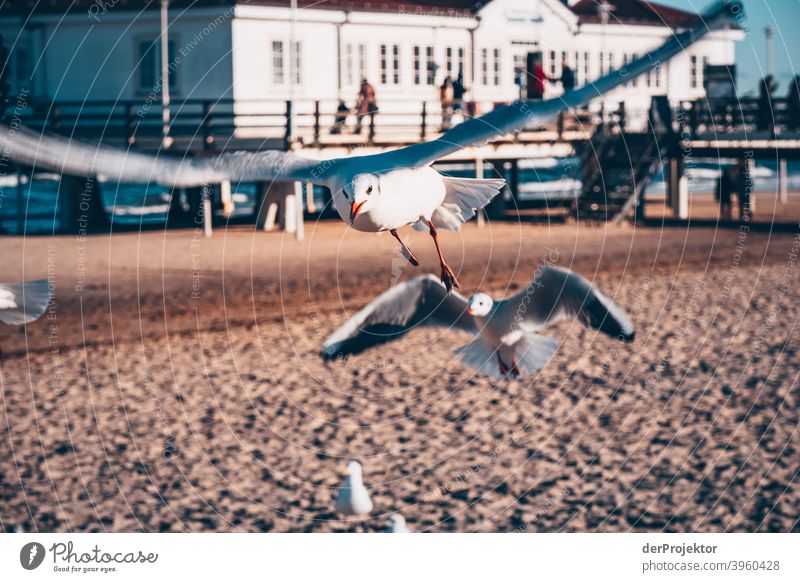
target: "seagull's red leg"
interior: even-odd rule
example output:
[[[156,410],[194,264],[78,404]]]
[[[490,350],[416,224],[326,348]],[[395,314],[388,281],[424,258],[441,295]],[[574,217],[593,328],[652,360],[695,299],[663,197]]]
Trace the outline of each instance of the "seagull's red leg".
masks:
[[[503,361],[499,353],[497,353],[497,358],[500,372],[501,376],[506,377],[509,371],[507,367]]]
[[[402,252],[405,257],[414,267],[419,266],[419,261],[410,249],[405,244],[400,238],[396,230],[397,229],[391,229],[390,232],[395,239],[399,242],[401,246]]]
[[[441,268],[441,279],[448,291],[451,291],[453,287],[458,288],[460,287],[454,272],[453,271],[446,262],[444,258],[439,245],[437,232],[432,222],[428,220],[428,225],[430,230],[430,234],[434,241],[440,262]]]
[[[514,377],[518,377],[520,376],[520,372],[517,363],[516,359],[512,357],[512,361],[511,372],[513,373]]]

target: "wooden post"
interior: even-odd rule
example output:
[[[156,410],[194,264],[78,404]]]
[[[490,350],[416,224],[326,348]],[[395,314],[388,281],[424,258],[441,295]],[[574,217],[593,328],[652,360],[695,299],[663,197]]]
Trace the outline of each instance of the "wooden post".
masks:
[[[211,197],[211,188],[209,185],[205,185],[202,189],[202,196],[201,200],[203,216],[203,226],[205,238],[211,238],[213,234],[213,211]]]
[[[292,117],[293,113],[291,100],[287,100],[286,103],[285,124],[284,147],[286,150],[290,150],[294,137],[292,133]]]
[[[234,204],[232,196],[231,180],[223,180],[220,184],[220,199],[223,209],[224,216],[227,218],[231,217],[234,211]]]
[[[475,179],[482,179],[484,174],[483,169],[483,159],[476,156],[475,161]],[[477,224],[478,228],[484,228],[485,224],[485,220],[484,211],[480,209],[476,211]]]
[[[316,210],[314,199],[314,187],[313,183],[306,183],[306,190],[305,205],[308,212],[313,214]]]
[[[669,206],[672,210],[673,216],[678,218],[685,219],[689,218],[688,197],[688,181],[683,171],[683,164],[681,158],[677,157],[670,157],[668,164],[668,174],[667,185]]]
[[[26,214],[25,187],[29,182],[27,172],[22,172],[18,166],[17,171],[17,234],[25,234]],[[32,179],[32,171],[30,175]]]
[[[302,241],[304,238],[304,189],[306,185],[302,182],[294,182],[294,207],[296,215],[295,216],[295,233],[297,241]]]
[[[321,128],[320,117],[320,101],[315,99],[314,112],[314,134],[313,141],[315,145],[319,145],[320,141]]]
[[[778,178],[779,182],[780,204],[788,204],[788,166],[786,157],[779,160],[779,167]]]

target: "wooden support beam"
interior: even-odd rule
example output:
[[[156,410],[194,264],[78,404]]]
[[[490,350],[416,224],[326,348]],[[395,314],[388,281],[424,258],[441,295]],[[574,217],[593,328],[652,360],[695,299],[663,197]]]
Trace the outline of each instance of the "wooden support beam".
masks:
[[[780,204],[788,204],[788,164],[786,158],[781,158],[779,161],[779,170],[778,174],[779,186]]]

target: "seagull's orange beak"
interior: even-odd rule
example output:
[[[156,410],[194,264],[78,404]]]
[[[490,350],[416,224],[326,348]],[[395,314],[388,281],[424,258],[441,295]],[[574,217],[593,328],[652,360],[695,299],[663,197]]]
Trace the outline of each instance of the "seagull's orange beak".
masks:
[[[473,315],[474,313],[473,309],[470,305],[466,310],[466,313],[469,315]]]
[[[365,199],[364,201],[357,203],[355,201],[351,203],[351,210],[350,217],[351,223],[355,219],[366,201]]]

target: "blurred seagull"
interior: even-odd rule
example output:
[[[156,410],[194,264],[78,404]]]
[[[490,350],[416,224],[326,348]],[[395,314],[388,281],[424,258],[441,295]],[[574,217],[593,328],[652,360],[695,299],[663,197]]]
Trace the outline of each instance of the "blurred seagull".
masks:
[[[368,515],[373,509],[373,504],[365,487],[362,480],[362,466],[356,461],[351,461],[347,467],[347,475],[335,501],[335,509],[337,513],[348,516],[354,516],[363,517]]]
[[[690,28],[674,34],[660,47],[599,79],[561,97],[540,102],[518,101],[452,128],[437,139],[378,154],[318,161],[279,151],[223,153],[215,157],[161,157],[103,147],[97,147],[62,138],[41,136],[19,128],[12,132],[7,127],[0,129],[0,149],[17,163],[85,177],[100,176],[118,182],[141,183],[155,182],[172,187],[202,186],[227,180],[238,182],[267,181],[303,181],[327,186],[333,194],[333,204],[341,218],[357,230],[367,232],[389,231],[400,243],[403,254],[414,265],[418,264],[416,257],[398,236],[397,229],[409,225],[430,232],[439,256],[442,280],[448,290],[458,285],[455,274],[445,260],[438,241],[437,229],[456,230],[499,193],[504,181],[496,179],[480,180],[444,176],[430,167],[433,162],[467,147],[482,145],[527,128],[541,127],[564,111],[579,107],[656,68],[712,31],[743,15],[742,0],[719,1]]]
[[[20,325],[34,321],[43,315],[46,310],[51,297],[49,285],[47,280],[38,280],[25,283],[0,284],[0,322],[11,325]]]
[[[405,518],[401,515],[396,513],[390,515],[387,520],[386,524],[387,526],[386,533],[411,533],[411,530],[407,526]]]
[[[373,346],[397,339],[416,327],[443,327],[466,331],[478,337],[455,352],[461,356],[462,363],[484,375],[500,379],[531,374],[543,367],[555,353],[558,343],[556,339],[538,334],[544,327],[565,320],[576,319],[584,325],[625,341],[634,340],[634,327],[627,314],[582,276],[563,268],[548,265],[539,269],[530,284],[520,293],[506,300],[495,301],[485,293],[477,293],[468,300],[456,292],[450,293],[434,276],[420,276],[398,285],[383,293],[346,322],[327,339],[322,350],[323,357],[332,358],[361,352]]]

